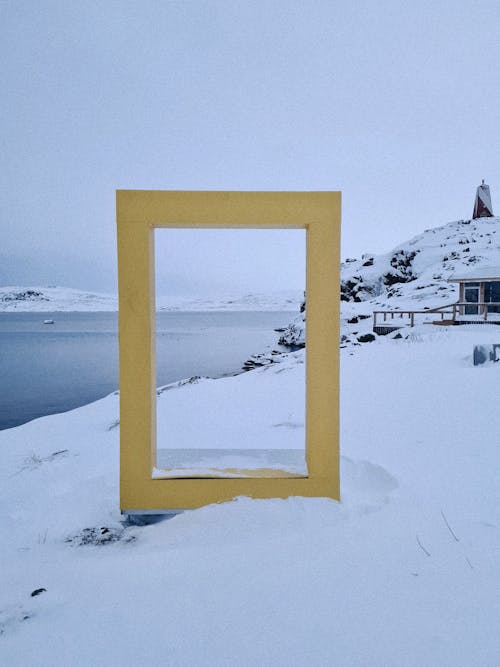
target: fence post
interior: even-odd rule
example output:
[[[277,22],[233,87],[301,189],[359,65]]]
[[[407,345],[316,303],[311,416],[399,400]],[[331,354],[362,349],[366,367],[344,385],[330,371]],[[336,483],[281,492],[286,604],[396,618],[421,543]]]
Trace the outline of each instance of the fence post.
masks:
[[[413,327],[414,327],[414,312],[411,312],[410,315],[410,319],[411,323],[410,326]]]

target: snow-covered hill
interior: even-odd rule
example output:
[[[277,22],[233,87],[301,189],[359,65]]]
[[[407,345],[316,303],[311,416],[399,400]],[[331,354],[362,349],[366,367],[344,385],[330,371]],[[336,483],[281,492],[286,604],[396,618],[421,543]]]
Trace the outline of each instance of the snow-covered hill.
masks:
[[[40,312],[73,311],[117,311],[117,297],[109,294],[94,293],[63,287],[36,287],[2,286],[0,290],[0,311],[9,312],[21,312],[25,311]]]
[[[458,289],[456,284],[447,281],[455,275],[466,275],[476,269],[500,276],[500,217],[451,222],[440,227],[428,229],[421,234],[397,246],[390,252],[380,255],[366,253],[360,259],[348,258],[341,265],[341,328],[342,344],[372,341],[372,314],[374,310],[423,310],[447,305],[458,301]],[[305,345],[305,323],[303,315],[298,315],[281,336],[281,343],[292,345]]]
[[[117,296],[109,294],[94,293],[63,287],[30,287],[6,286],[0,288],[0,312],[20,312],[27,311],[38,312],[79,311],[116,311],[118,307]],[[157,302],[158,310],[175,311],[292,311],[297,309],[304,296],[299,289],[279,292],[220,295],[195,299],[176,297],[158,297]]]
[[[204,297],[196,299],[165,297],[158,296],[157,301],[157,307],[159,311],[282,311],[297,311],[303,298],[303,292],[299,290],[288,290],[277,292],[237,294],[219,295],[212,298]]]
[[[443,226],[429,229],[408,241],[397,246],[390,252],[382,255],[364,254],[361,259],[347,259],[341,266],[341,298],[343,302],[364,303],[364,309],[389,308],[421,308],[424,304],[429,307],[439,306],[458,299],[456,286],[447,282],[454,274],[463,274],[478,267],[500,267],[500,217],[451,222]]]
[[[440,227],[427,229],[421,234],[397,246],[391,251],[383,255],[364,254],[361,259],[348,259],[341,265],[341,346],[373,341],[372,316],[374,310],[425,310],[458,302],[458,284],[448,282],[449,277],[466,275],[477,270],[481,273],[500,274],[500,217],[451,222]],[[408,336],[410,331],[407,327],[392,335]],[[417,318],[420,323],[427,318],[421,315]]]

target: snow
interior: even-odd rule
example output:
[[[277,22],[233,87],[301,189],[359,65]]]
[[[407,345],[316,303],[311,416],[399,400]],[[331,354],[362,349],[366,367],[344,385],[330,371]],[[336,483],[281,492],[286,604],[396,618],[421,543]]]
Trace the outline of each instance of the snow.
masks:
[[[500,413],[494,408],[500,365],[472,367],[472,344],[497,341],[496,328],[475,326],[430,330],[422,325],[406,340],[379,339],[373,344],[343,349],[341,395],[342,503],[324,499],[253,500],[245,498],[196,510],[147,526],[123,526],[118,509],[118,398],[116,394],[74,411],[44,418],[0,433],[3,546],[0,655],[6,665],[158,664],[215,665],[496,665],[500,656],[498,584],[500,548],[498,438]],[[182,398],[182,392],[206,392],[211,385],[225,386],[226,415],[231,414],[231,397],[246,390],[250,401],[257,382],[279,383],[286,393],[293,373],[301,368],[302,350],[283,361],[284,373],[278,364],[230,378],[180,386],[159,396],[160,414]],[[214,405],[197,402],[197,420],[208,422]],[[168,423],[173,442],[183,424]],[[299,422],[302,416],[292,414],[289,420]],[[29,597],[39,587],[47,592]]]
[[[0,311],[9,312],[45,312],[68,311],[117,311],[117,299],[115,295],[86,292],[66,287],[42,287],[0,286]]]
[[[261,311],[265,310],[276,311],[296,311],[303,300],[303,291],[299,290],[283,291],[265,293],[257,293],[218,295],[211,298],[206,297],[197,299],[161,296],[157,297],[157,309],[171,311]]]
[[[80,311],[89,312],[116,311],[118,307],[117,295],[86,292],[65,287],[40,287],[0,286],[0,312],[41,312]],[[174,311],[296,311],[303,298],[303,292],[299,290],[291,290],[277,292],[217,295],[196,299],[174,296],[157,296],[157,310]]]
[[[449,281],[461,281],[466,280],[470,281],[485,280],[496,280],[500,281],[500,266],[486,266],[482,265],[480,266],[461,274],[455,273]]]
[[[362,259],[346,262],[341,268],[343,299],[355,306],[350,311],[370,313],[377,309],[418,309],[423,301],[428,308],[441,306],[458,300],[457,288],[448,282],[449,278],[477,269],[500,266],[500,218],[482,218],[477,220],[467,220],[452,222],[440,227],[429,229],[405,243],[399,245],[390,252],[382,255],[364,255]]]
[[[305,310],[303,312],[296,316],[290,324],[286,328],[279,340],[279,344],[287,345],[293,347],[304,347],[306,343],[306,314]]]
[[[305,377],[303,352],[272,356],[273,363],[243,374],[235,381],[234,376],[217,379],[204,378],[185,384],[175,383],[159,390],[157,400],[157,420],[159,459],[165,462],[163,467],[158,462],[154,477],[192,476],[194,469],[196,474],[213,475],[229,473],[233,476],[241,476],[241,469],[283,469],[294,474],[307,475],[305,464]],[[198,406],[221,406],[218,410],[200,410]],[[195,456],[193,469],[191,450],[195,449]],[[196,406],[196,419],[193,419],[193,406]],[[169,470],[161,470],[168,464]]]
[[[457,299],[446,279],[467,263],[464,238],[483,261],[500,266],[498,220],[484,219],[476,222],[461,222],[430,230],[384,256],[369,256],[343,266],[343,282],[359,275],[358,288],[344,291],[359,300],[342,301],[341,386],[341,501],[299,498],[260,500],[244,498],[191,511],[147,525],[130,525],[119,515],[119,452],[118,393],[68,413],[46,417],[0,432],[0,520],[2,525],[0,627],[0,662],[10,667],[41,666],[232,665],[422,667],[496,667],[500,662],[500,558],[500,472],[498,391],[500,362],[473,367],[473,346],[500,344],[500,328],[486,325],[438,327],[423,324],[403,330],[403,338],[381,337],[361,345],[358,336],[370,331],[373,305],[395,307],[441,305],[443,285],[449,302]],[[239,467],[247,449],[238,452],[234,441],[255,429],[258,459],[267,450],[300,452],[304,350],[298,350],[248,373],[216,380],[176,383],[158,391],[159,440],[178,452],[192,443],[196,423],[206,431],[194,441],[200,449],[201,471],[221,463],[202,458],[213,454],[214,441],[231,458],[229,467]],[[411,281],[386,286],[381,279],[391,269]],[[397,268],[390,264],[395,255],[408,265]],[[218,414],[226,419],[217,425],[213,417]],[[197,410],[187,417],[188,403]],[[249,411],[240,420],[242,405]],[[33,598],[32,591],[47,589]]]

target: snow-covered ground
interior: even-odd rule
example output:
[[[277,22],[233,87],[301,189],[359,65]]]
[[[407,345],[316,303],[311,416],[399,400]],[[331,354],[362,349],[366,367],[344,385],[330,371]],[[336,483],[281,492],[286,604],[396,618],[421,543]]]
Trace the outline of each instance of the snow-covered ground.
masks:
[[[152,665],[255,666],[497,667],[500,663],[500,473],[498,392],[500,363],[472,366],[473,345],[500,343],[500,327],[480,325],[437,327],[424,323],[385,337],[370,337],[373,308],[428,308],[457,299],[456,288],[446,283],[449,276],[470,266],[500,266],[498,219],[456,222],[427,232],[385,255],[346,262],[342,269],[341,412],[341,501],[299,498],[260,500],[245,498],[192,511],[149,525],[127,525],[119,514],[118,467],[119,434],[117,393],[69,413],[46,417],[0,433],[0,519],[3,531],[0,612],[0,663],[9,666]],[[273,358],[274,362],[236,377],[169,384],[158,395],[159,443],[191,445],[195,425],[204,430],[198,469],[247,467],[249,441],[238,442],[243,453],[232,450],[237,434],[254,433],[258,469],[265,448],[300,451],[304,418],[302,401],[304,350]],[[229,458],[212,460],[214,444]],[[213,417],[226,417],[222,430]],[[302,317],[295,322],[300,338]]]
[[[305,380],[303,352],[271,355],[272,363],[240,375],[236,381],[234,377],[216,378],[196,378],[189,382],[174,383],[159,389],[157,398],[158,462],[153,474],[155,478],[199,475],[248,476],[246,470],[266,472],[280,470],[300,475],[306,474],[305,457]],[[201,409],[197,406],[219,406],[219,409]],[[197,416],[193,420],[193,410]]]
[[[93,293],[62,287],[36,287],[0,286],[0,312],[17,312],[98,311],[116,311],[118,307],[116,295]],[[162,296],[157,296],[157,309],[168,311],[257,311],[274,310],[278,311],[297,310],[304,294],[300,290],[280,291],[280,292],[217,295],[211,298],[207,297],[194,299]]]
[[[441,329],[420,326],[405,340],[379,339],[373,343],[342,349],[341,398],[342,503],[324,499],[253,500],[245,498],[192,511],[149,526],[123,526],[118,509],[118,398],[116,394],[72,412],[43,418],[0,433],[2,554],[0,620],[0,661],[7,666],[70,665],[376,665],[497,666],[500,661],[500,605],[498,589],[500,578],[500,492],[498,440],[500,414],[496,408],[500,365],[472,366],[472,344],[498,341],[495,327],[476,326]],[[284,363],[219,381],[225,383],[224,413],[230,415],[248,385],[247,401],[255,401],[255,377],[290,395],[290,379],[304,352],[293,353]],[[213,404],[197,403],[199,423],[210,421]],[[188,388],[182,385],[160,395],[160,407]],[[291,406],[287,421],[298,424],[301,418]],[[181,424],[171,423],[168,432],[174,442]],[[203,387],[203,382],[189,385],[190,392]]]

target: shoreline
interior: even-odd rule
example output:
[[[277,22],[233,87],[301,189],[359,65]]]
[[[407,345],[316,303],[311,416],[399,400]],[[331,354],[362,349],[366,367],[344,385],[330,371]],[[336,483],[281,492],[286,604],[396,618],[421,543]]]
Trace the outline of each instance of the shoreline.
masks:
[[[4,323],[0,331],[0,339],[4,336],[4,387],[9,386],[0,403],[0,431],[8,430],[46,416],[63,413],[92,403],[118,391],[118,331],[115,327],[115,317],[105,312],[81,313],[62,312],[51,313],[54,324],[45,324],[47,313],[6,314],[0,321]],[[159,355],[157,393],[162,393],[166,387],[187,382],[197,377],[221,378],[239,375],[251,369],[275,362],[279,356],[292,351],[287,347],[278,344],[278,335],[273,330],[279,323],[292,319],[293,311],[257,311],[229,313],[225,311],[200,313],[188,311],[165,316],[164,322],[169,332],[159,343],[160,349]],[[197,336],[185,338],[190,329]],[[27,359],[22,350],[30,347]],[[265,351],[249,354],[253,348]],[[282,315],[276,321],[273,312]],[[251,321],[256,322],[256,329],[252,328]],[[253,320],[253,312],[260,319]],[[203,332],[208,325],[207,335]]]

